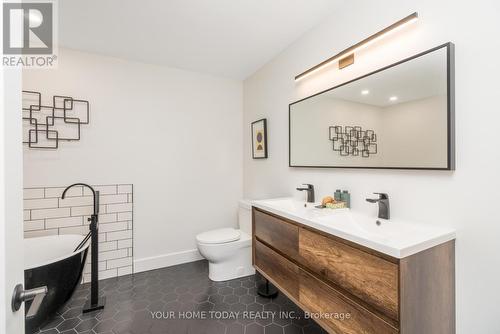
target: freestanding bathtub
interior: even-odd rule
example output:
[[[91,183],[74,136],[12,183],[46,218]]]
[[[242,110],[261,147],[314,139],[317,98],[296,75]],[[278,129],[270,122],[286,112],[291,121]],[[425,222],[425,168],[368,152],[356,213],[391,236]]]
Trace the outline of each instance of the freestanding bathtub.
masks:
[[[38,312],[34,317],[25,320],[26,329],[26,333],[30,334],[34,332],[58,310],[71,296],[81,279],[83,269],[88,251],[89,241],[78,250],[74,251],[77,246],[83,241],[84,236],[78,235],[57,235],[55,236],[49,236],[24,239],[25,268],[24,273],[25,280],[24,284],[26,289],[30,289],[43,286],[47,286],[48,292],[44,299]],[[27,302],[25,306],[26,313],[32,302]]]

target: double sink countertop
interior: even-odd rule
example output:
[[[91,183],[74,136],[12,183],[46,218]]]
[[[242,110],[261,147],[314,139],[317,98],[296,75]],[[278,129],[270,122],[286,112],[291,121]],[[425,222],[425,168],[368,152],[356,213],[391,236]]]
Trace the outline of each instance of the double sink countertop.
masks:
[[[321,209],[314,207],[319,203],[305,203],[292,198],[278,198],[274,199],[252,201],[252,206],[321,231],[344,239],[399,259],[407,257],[456,238],[456,231],[451,228],[409,222],[391,219],[387,220],[369,216],[349,209]]]

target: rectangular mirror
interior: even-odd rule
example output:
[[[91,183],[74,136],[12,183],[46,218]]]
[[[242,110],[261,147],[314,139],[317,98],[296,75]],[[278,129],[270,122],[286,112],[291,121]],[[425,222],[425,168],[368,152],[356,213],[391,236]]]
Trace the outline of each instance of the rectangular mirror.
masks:
[[[366,75],[293,103],[289,105],[289,166],[294,167],[368,168],[391,169],[411,169],[454,170],[454,47],[452,43],[447,43]]]

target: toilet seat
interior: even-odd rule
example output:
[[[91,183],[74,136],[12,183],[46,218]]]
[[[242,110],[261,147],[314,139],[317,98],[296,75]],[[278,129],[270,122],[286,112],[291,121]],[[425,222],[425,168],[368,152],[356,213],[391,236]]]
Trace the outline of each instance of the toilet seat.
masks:
[[[222,244],[236,241],[241,238],[241,234],[240,230],[237,230],[233,228],[221,228],[223,229],[218,229],[205,232],[198,234],[196,237],[197,242],[204,244]]]

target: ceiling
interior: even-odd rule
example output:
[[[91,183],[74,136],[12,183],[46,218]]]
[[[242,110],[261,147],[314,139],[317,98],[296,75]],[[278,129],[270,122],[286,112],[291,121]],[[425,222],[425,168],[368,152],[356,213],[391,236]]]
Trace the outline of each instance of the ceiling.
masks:
[[[442,48],[438,50],[358,80],[332,90],[326,94],[331,98],[339,99],[381,107],[386,107],[398,104],[447,94],[447,57],[446,48]],[[397,97],[397,101],[390,101],[391,96]],[[368,94],[363,95],[361,91],[368,91]]]
[[[63,47],[149,63],[173,67],[237,79],[244,79],[252,74],[290,44],[333,12],[344,0],[148,0],[65,0],[59,2],[59,44]]]

